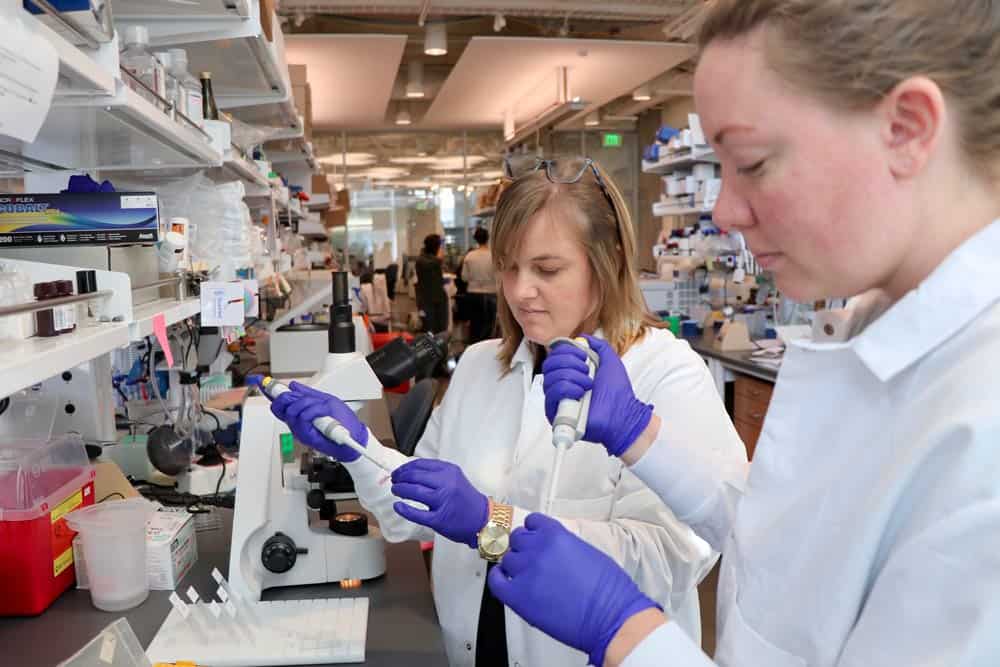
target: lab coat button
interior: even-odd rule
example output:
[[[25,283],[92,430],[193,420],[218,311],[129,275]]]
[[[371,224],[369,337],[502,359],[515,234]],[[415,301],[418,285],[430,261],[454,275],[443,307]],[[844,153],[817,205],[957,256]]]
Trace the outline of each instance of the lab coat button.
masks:
[[[475,573],[475,577],[479,578],[481,576],[481,572],[480,571],[476,571]]]
[[[466,645],[466,649],[470,651],[472,650],[472,644],[471,642],[467,642]]]

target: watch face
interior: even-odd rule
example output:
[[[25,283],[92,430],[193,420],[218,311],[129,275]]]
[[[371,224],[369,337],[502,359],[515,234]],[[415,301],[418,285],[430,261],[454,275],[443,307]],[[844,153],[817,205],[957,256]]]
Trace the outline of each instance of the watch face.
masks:
[[[506,529],[499,525],[494,523],[488,523],[484,528],[479,537],[479,546],[482,552],[489,556],[501,556],[507,551],[509,544],[509,533]]]

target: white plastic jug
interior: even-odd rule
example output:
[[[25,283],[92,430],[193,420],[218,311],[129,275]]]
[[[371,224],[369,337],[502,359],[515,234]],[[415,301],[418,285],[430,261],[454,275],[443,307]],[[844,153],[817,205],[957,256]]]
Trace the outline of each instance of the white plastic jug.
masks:
[[[121,611],[140,605],[147,597],[149,592],[146,568],[146,522],[156,510],[156,505],[142,498],[132,498],[121,501],[108,501],[74,511],[66,516],[67,525],[80,534],[92,600],[95,607],[105,611]]]

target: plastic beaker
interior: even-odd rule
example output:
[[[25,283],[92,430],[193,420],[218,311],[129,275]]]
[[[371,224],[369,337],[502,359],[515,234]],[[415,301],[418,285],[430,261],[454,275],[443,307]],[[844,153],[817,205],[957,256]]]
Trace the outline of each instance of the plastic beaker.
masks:
[[[65,517],[69,526],[80,534],[83,557],[94,607],[106,611],[120,611],[132,608],[142,603],[148,595],[146,548],[146,522],[156,510],[156,505],[142,498],[131,498],[126,500],[104,502],[72,512]]]

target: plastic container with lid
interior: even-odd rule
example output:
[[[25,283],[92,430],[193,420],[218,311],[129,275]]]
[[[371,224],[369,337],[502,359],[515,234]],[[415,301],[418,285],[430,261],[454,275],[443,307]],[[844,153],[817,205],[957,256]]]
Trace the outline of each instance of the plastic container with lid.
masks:
[[[72,510],[94,504],[94,470],[90,465],[80,436],[68,435],[49,441],[24,439],[0,443],[0,592],[0,616],[23,616],[40,614],[75,581],[72,544],[75,534],[66,523],[66,517]]]

